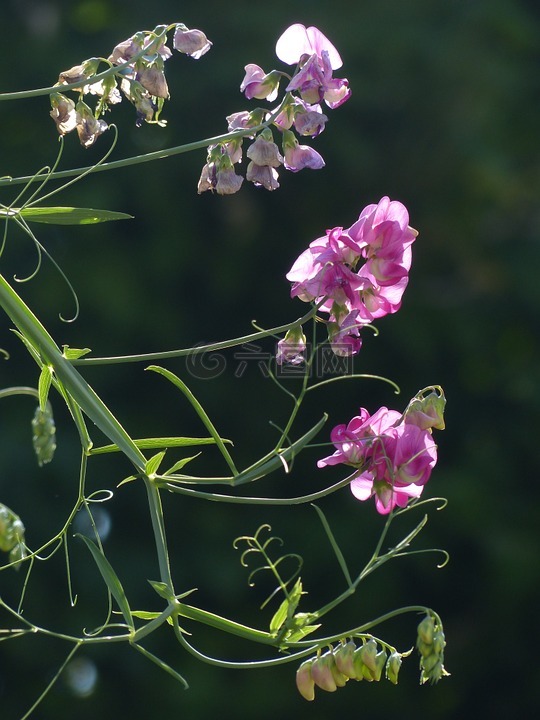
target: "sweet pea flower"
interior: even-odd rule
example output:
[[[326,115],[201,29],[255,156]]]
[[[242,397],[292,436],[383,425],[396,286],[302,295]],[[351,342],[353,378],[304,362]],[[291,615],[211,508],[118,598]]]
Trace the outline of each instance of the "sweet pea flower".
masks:
[[[164,71],[155,65],[144,67],[139,71],[137,73],[136,78],[140,83],[148,92],[151,96],[167,99],[169,98],[168,86],[165,77]]]
[[[75,103],[69,98],[60,93],[53,93],[50,98],[52,109],[49,114],[55,122],[60,135],[64,135],[74,130],[77,125],[77,116],[75,108]]]
[[[173,40],[173,46],[176,50],[185,54],[195,59],[199,59],[210,50],[212,44],[201,30],[193,29],[188,29],[184,24],[177,24]]]
[[[276,46],[276,54],[278,58],[287,64],[291,65],[298,64],[304,56],[316,55],[320,59],[322,56],[322,51],[326,52],[330,61],[332,69],[337,69],[341,67],[343,63],[337,50],[325,35],[314,26],[307,28],[303,25],[298,23],[292,25],[284,31],[278,40]]]
[[[382,406],[377,412],[370,416],[367,410],[361,408],[360,415],[353,418],[348,425],[338,425],[331,431],[331,440],[337,449],[333,454],[318,461],[317,466],[322,467],[341,464],[349,465],[358,469],[350,484],[353,495],[362,502],[374,496],[377,512],[388,515],[396,506],[405,507],[411,498],[419,498],[437,460],[437,450],[430,431],[405,422],[405,416],[395,411]]]
[[[322,111],[319,105],[310,105],[303,103],[303,109],[298,109],[294,116],[294,125],[295,129],[300,135],[307,136],[316,137],[324,130],[328,117]]]
[[[362,345],[362,341],[359,333],[359,329],[363,323],[359,319],[357,311],[351,311],[339,322],[328,322],[328,333],[331,349],[337,356],[348,357],[357,354],[360,350]]]
[[[305,168],[314,169],[320,169],[324,167],[325,163],[321,155],[311,147],[299,144],[297,139],[291,131],[285,130],[283,136],[283,146],[284,164],[285,168],[293,172],[297,172]]]
[[[278,40],[276,46],[276,53],[279,59],[290,65],[297,64],[302,65],[287,87],[287,91],[298,90],[303,100],[311,104],[316,104],[324,100],[329,107],[336,108],[348,99],[351,93],[346,79],[332,78],[332,71],[342,66],[342,60],[336,48],[318,29],[312,26],[308,28],[301,24],[294,24],[287,29]]]
[[[276,144],[270,138],[272,137],[271,132],[265,130],[260,134],[250,146],[247,151],[247,156],[251,161],[248,165],[246,172],[246,179],[252,182],[257,186],[261,186],[270,191],[277,189],[279,187],[278,178],[278,174],[275,168],[283,163],[283,159]]]
[[[241,92],[244,92],[247,99],[266,99],[271,102],[276,99],[278,92],[280,75],[274,71],[266,75],[264,70],[255,64],[249,64],[244,67],[246,73],[240,87]]]
[[[90,107],[82,101],[78,101],[76,108],[76,127],[81,145],[88,147],[96,141],[97,137],[108,129],[107,123],[102,120],[98,120],[94,115]]]
[[[304,353],[306,349],[306,339],[301,326],[289,329],[284,338],[278,342],[277,346],[276,361],[278,365],[286,364],[299,365],[305,362]]]

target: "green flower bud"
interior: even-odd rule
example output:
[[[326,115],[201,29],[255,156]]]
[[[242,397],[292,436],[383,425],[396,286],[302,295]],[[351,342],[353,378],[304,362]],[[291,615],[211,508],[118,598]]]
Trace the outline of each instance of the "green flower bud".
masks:
[[[353,665],[355,673],[355,679],[359,681],[364,680],[364,672],[365,666],[362,657],[362,647],[358,647],[354,653],[353,660]]]
[[[402,662],[402,658],[400,654],[395,650],[389,657],[386,666],[386,677],[389,681],[395,685],[398,683],[398,677],[399,671],[401,667]]]
[[[356,649],[356,645],[351,640],[345,644],[340,645],[338,649],[334,653],[335,660],[337,668],[342,674],[351,679],[356,678],[356,673],[354,665],[354,653]]]
[[[426,614],[426,617],[422,620],[418,626],[417,630],[418,634],[418,640],[423,642],[428,645],[431,645],[433,641],[433,636],[435,628],[435,622],[432,616]]]
[[[0,503],[0,551],[9,552],[18,545],[24,543],[24,535],[25,529],[23,524],[19,517],[11,510],[6,506]]]
[[[333,656],[333,662],[330,663],[330,667],[332,675],[337,687],[344,687],[348,681],[349,677],[341,672],[338,668],[335,660],[335,656]]]
[[[382,674],[383,670],[385,667],[387,659],[387,652],[383,649],[378,653],[376,654],[375,661],[375,669],[373,677],[376,682],[380,681]]]
[[[311,675],[311,667],[314,660],[310,659],[301,664],[296,673],[296,682],[297,688],[300,693],[306,700],[310,701],[314,700],[315,695],[314,686],[314,681]]]
[[[40,466],[51,461],[54,455],[56,447],[55,425],[52,413],[51,405],[47,402],[44,412],[38,406],[32,420],[33,440],[34,451],[37,457],[38,463]]]
[[[446,644],[444,633],[442,630],[437,630],[433,636],[433,652],[442,655]]]
[[[314,659],[311,668],[311,675],[316,685],[323,690],[330,692],[335,692],[337,689],[337,685],[332,672],[332,666],[335,665],[335,661],[332,652],[330,651],[323,655]]]
[[[376,657],[377,655],[377,643],[372,637],[368,642],[363,645],[360,649],[362,653],[362,658],[364,665],[368,667],[374,674],[377,669]]]
[[[433,647],[431,644],[427,644],[422,641],[418,638],[417,641],[416,646],[420,654],[424,657],[426,657],[430,655],[433,651]]]
[[[9,562],[12,563],[22,560],[26,557],[26,551],[25,547],[23,543],[17,543],[11,550],[9,554]],[[14,570],[19,570],[21,566],[18,565],[14,566]]]

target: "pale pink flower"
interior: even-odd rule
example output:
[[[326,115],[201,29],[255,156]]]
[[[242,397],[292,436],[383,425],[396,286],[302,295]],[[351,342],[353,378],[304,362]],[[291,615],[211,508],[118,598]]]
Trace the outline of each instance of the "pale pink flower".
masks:
[[[291,65],[299,63],[304,56],[315,55],[321,59],[323,50],[328,54],[332,69],[337,69],[341,67],[343,63],[337,50],[324,34],[315,27],[312,26],[308,28],[301,24],[297,23],[292,25],[284,31],[278,40],[276,46],[276,54],[278,58],[287,64]]]
[[[188,29],[184,24],[177,24],[173,40],[173,47],[178,51],[188,55],[194,59],[199,59],[210,50],[212,44],[201,30],[193,29]]]
[[[247,99],[266,99],[271,102],[275,100],[278,93],[280,75],[274,72],[266,74],[262,68],[255,64],[249,64],[245,66],[245,76],[240,87],[241,92],[244,92]]]

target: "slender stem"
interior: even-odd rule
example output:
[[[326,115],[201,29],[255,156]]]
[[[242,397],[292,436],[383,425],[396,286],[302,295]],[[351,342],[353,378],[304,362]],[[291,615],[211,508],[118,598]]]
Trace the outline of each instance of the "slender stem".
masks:
[[[84,173],[107,171],[128,167],[206,148],[211,145],[228,142],[248,136],[254,135],[270,125],[277,116],[281,110],[281,104],[265,121],[254,127],[225,133],[201,140],[144,154],[96,165],[48,173],[48,179],[60,179],[74,177]],[[12,186],[35,181],[36,176],[21,176],[13,178],[9,177],[0,178],[0,186]]]
[[[144,456],[108,408],[72,365],[64,357],[48,332],[9,284],[0,274],[0,304],[25,338],[36,350],[44,362],[52,366],[59,381],[87,415],[110,440],[119,446],[139,471],[144,472],[145,464]]]
[[[72,83],[58,84],[43,88],[5,93],[0,93],[0,101],[17,100],[47,95],[57,92],[69,90],[78,90],[83,85],[87,85],[94,84],[105,78],[118,73],[124,69],[130,67],[133,63],[147,52],[147,48],[143,47],[128,60],[124,63],[116,65],[112,65],[106,70],[87,79],[86,82],[79,80]],[[171,25],[155,36],[157,40],[167,33],[174,25]]]
[[[145,362],[189,356],[231,348],[240,345],[247,344],[274,335],[282,334],[291,328],[305,323],[316,314],[318,307],[314,306],[310,311],[300,318],[291,322],[265,330],[232,339],[199,346],[168,351],[122,356],[96,357],[85,357],[70,361],[72,365],[93,365],[120,364],[128,362]]]
[[[174,590],[168,554],[162,506],[159,490],[152,481],[145,477],[145,484],[147,492],[148,501],[159,564],[161,581],[165,583],[170,589],[172,594],[174,594]]]

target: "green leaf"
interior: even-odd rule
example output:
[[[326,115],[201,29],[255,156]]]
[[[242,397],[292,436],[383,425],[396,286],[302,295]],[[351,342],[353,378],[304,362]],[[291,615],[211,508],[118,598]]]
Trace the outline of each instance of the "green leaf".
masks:
[[[146,462],[145,469],[146,475],[150,477],[156,473],[165,455],[165,451],[161,451],[163,452],[158,453],[153,456]]]
[[[285,598],[272,618],[270,622],[270,632],[274,634],[281,628],[287,618],[288,612],[289,603],[289,599]]]
[[[44,365],[40,375],[38,385],[39,405],[41,412],[45,412],[47,401],[52,379],[53,369],[48,365]]]
[[[75,360],[80,358],[86,355],[92,351],[88,348],[81,349],[71,348],[67,345],[63,345],[63,356],[68,360]]]
[[[315,625],[308,625],[291,631],[287,633],[285,637],[286,641],[290,643],[297,642],[301,640],[308,635],[316,630],[321,627],[321,624],[317,624]]]
[[[109,590],[116,601],[123,615],[128,626],[133,629],[134,627],[132,614],[129,605],[125,592],[114,570],[100,549],[87,537],[81,534],[76,534],[76,537],[80,537],[84,542],[92,554],[100,572]]]
[[[190,457],[184,458],[175,463],[172,467],[163,474],[165,476],[169,474],[173,473],[181,469],[188,463],[193,460],[197,458],[202,453],[198,453],[195,455]]]
[[[149,583],[158,595],[170,603],[174,598],[174,596],[171,591],[169,587],[166,583],[160,581],[156,581],[148,580]]]
[[[186,447],[200,445],[206,445],[215,444],[215,440],[210,437],[203,438],[181,437],[162,437],[160,438],[151,438],[137,439],[133,440],[136,447],[142,450],[147,449],[154,449],[180,447]],[[119,447],[115,444],[92,448],[91,455],[115,452],[119,452]],[[231,444],[231,440],[223,439],[224,442]]]
[[[132,616],[143,620],[150,621],[160,616],[161,614],[160,612],[140,611],[131,611]],[[173,625],[173,620],[170,616],[165,619],[171,625]]]
[[[12,209],[11,214],[18,213],[27,221],[61,225],[79,225],[92,224],[116,220],[131,219],[133,216],[124,213],[99,209],[66,207],[31,207],[33,208]]]

